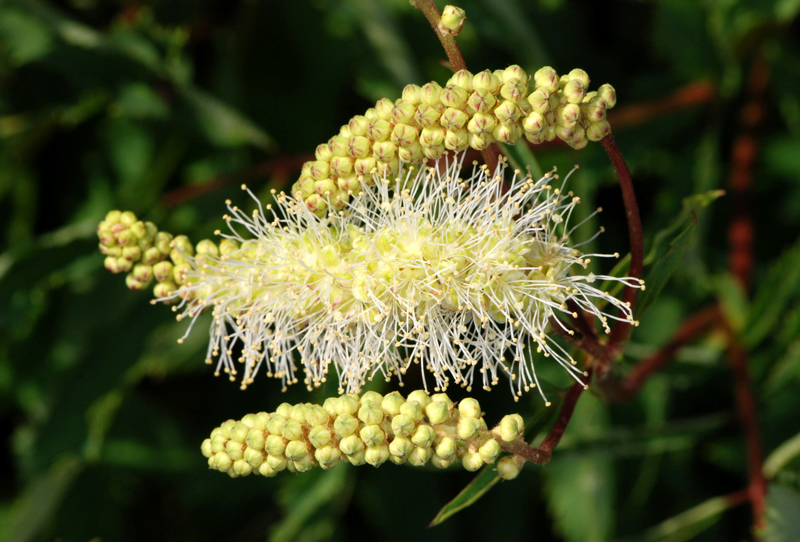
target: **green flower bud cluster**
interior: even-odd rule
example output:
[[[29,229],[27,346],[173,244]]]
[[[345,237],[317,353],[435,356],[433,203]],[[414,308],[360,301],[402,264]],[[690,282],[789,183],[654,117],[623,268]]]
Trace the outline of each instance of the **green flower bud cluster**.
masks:
[[[248,414],[239,421],[229,420],[214,430],[200,447],[210,467],[236,477],[253,474],[271,477],[280,471],[305,472],[316,466],[326,470],[344,462],[357,465],[369,464],[376,467],[386,462],[422,466],[429,463],[438,468],[446,468],[459,462],[469,471],[474,471],[486,464],[494,463],[501,451],[500,440],[509,434],[507,429],[501,436],[487,430],[478,401],[469,397],[456,404],[444,393],[429,395],[426,391],[416,390],[405,398],[396,391],[383,396],[375,392],[367,392],[362,395],[350,394],[327,399],[322,406],[310,404],[281,404],[274,413]]]
[[[447,150],[456,153],[469,149],[483,150],[494,142],[516,144],[522,136],[534,144],[560,139],[576,149],[584,148],[589,141],[598,141],[611,132],[605,112],[616,104],[616,95],[612,86],[605,84],[596,91],[589,91],[589,76],[578,68],[560,77],[552,67],[541,68],[531,77],[519,66],[513,65],[503,70],[484,71],[474,75],[466,70],[457,71],[443,88],[434,81],[421,86],[407,84],[399,100],[381,99],[363,115],[356,116],[325,144],[316,147],[315,160],[304,163],[299,180],[292,187],[292,195],[320,217],[329,209],[343,210],[351,195],[360,191],[361,183],[373,184],[372,174],[395,176],[403,164],[418,164],[426,160],[440,158]]]
[[[190,267],[189,258],[201,263],[206,255],[218,258],[239,249],[239,245],[235,240],[226,239],[217,244],[210,240],[202,240],[194,246],[185,235],[174,237],[170,233],[159,231],[155,224],[139,220],[133,212],[113,210],[99,223],[97,230],[100,251],[106,256],[104,266],[113,273],[127,273],[126,284],[132,290],[143,290],[155,282],[154,292],[155,298],[165,298],[170,296],[181,286],[191,281],[187,276]]]

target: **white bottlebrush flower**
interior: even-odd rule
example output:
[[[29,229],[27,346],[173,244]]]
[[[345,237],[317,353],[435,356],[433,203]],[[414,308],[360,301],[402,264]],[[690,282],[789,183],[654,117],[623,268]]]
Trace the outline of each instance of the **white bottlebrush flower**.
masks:
[[[538,385],[531,349],[557,361],[576,379],[582,374],[567,351],[546,333],[558,315],[573,316],[569,304],[597,317],[607,332],[609,319],[633,322],[630,307],[593,285],[598,278],[637,287],[643,284],[639,279],[583,274],[591,258],[619,255],[583,254],[570,242],[570,215],[580,199],[563,189],[566,181],[549,174],[538,180],[517,171],[508,175],[502,163],[490,178],[486,166],[476,167],[461,179],[463,155],[459,160],[404,174],[402,179],[375,178],[377,186],[352,197],[344,210],[319,219],[301,202],[283,193],[276,195],[277,209],[260,207],[250,215],[229,203],[231,234],[222,236],[241,242],[241,248],[217,258],[209,255],[191,259],[186,284],[169,299],[182,296],[181,317],[195,318],[206,309],[214,311],[207,362],[218,356],[218,367],[233,378],[241,371],[243,388],[262,370],[287,384],[299,381],[298,360],[305,372],[304,381],[309,388],[325,382],[330,369],[338,374],[340,392],[356,392],[376,374],[401,377],[413,364],[421,364],[423,379],[433,378],[437,392],[454,383],[470,389],[476,377],[487,390],[505,373],[516,396]]]

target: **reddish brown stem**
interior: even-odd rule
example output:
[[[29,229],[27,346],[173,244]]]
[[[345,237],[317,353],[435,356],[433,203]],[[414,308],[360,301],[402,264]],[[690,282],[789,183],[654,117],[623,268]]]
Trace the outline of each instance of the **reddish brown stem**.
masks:
[[[435,0],[415,0],[413,3],[424,15],[433,29],[443,48],[449,61],[451,69],[455,72],[467,69],[465,61],[456,41],[454,36],[447,32],[440,26],[441,14],[434,1]],[[497,166],[500,152],[496,145],[492,144],[486,149],[481,152],[484,162],[489,168],[489,172],[494,172]]]
[[[628,275],[637,279],[641,278],[643,269],[644,248],[643,235],[639,211],[631,175],[626,163],[611,133],[610,134],[601,140],[602,144],[613,164],[619,180],[628,224],[631,257]],[[618,344],[627,340],[631,330],[631,324],[624,322],[617,322],[611,333],[607,347],[612,354],[608,359],[613,359],[613,353],[617,348]],[[632,311],[635,307],[638,288],[626,287],[622,297],[622,301],[629,304]],[[606,371],[610,368],[605,366]]]
[[[711,326],[720,321],[720,311],[718,305],[714,305],[691,316],[682,323],[668,344],[652,356],[638,363],[621,382],[615,382],[609,378],[600,382],[607,397],[614,401],[622,401],[627,400],[634,396],[648,379],[672,360],[676,351],[697,337]]]
[[[710,81],[695,81],[675,90],[668,95],[643,104],[636,104],[623,107],[608,114],[608,121],[616,129],[623,127],[640,125],[655,118],[663,116],[673,112],[678,111],[709,102],[716,96],[716,88]]]
[[[570,387],[562,404],[561,410],[555,424],[539,447],[541,451],[551,454],[560,441],[572,417],[576,404],[582,393],[585,389],[590,377],[584,377],[584,382],[576,382]]]
[[[757,135],[757,129],[765,114],[765,98],[769,77],[769,69],[762,57],[758,57],[753,63],[750,74],[748,87],[749,101],[741,111],[741,131],[733,144],[729,182],[734,217],[729,226],[728,237],[730,248],[730,270],[744,288],[748,287],[754,261],[753,253],[754,233],[753,221],[750,215],[748,201],[753,169],[759,150]]]
[[[753,510],[755,533],[763,530],[766,511],[766,504],[767,482],[763,473],[763,453],[761,443],[757,404],[753,394],[748,368],[748,358],[747,353],[739,342],[729,324],[724,321],[724,327],[729,340],[728,359],[733,374],[738,414],[745,434],[749,482],[748,491]]]
[[[605,345],[599,342],[595,336],[587,334],[583,334],[570,327],[565,324],[562,326],[563,322],[556,321],[556,317],[552,317],[550,323],[550,328],[561,337],[587,354],[601,365],[608,363],[608,351]],[[571,335],[569,331],[564,329],[564,325],[573,332]]]

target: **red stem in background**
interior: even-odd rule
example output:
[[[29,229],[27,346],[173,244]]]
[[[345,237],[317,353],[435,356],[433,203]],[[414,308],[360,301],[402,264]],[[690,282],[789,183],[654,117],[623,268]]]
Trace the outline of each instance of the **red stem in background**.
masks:
[[[613,164],[619,180],[628,224],[631,257],[628,275],[638,279],[642,277],[644,253],[644,243],[640,215],[630,172],[612,134],[608,134],[601,142]],[[631,330],[631,324],[624,322],[617,322],[611,333],[608,344],[609,351],[613,352],[618,344],[627,340]],[[622,297],[623,303],[629,303],[632,311],[635,307],[638,288],[626,287]]]
[[[614,382],[610,379],[600,382],[608,398],[614,401],[626,401],[635,395],[649,378],[672,360],[677,350],[696,338],[710,327],[720,322],[721,313],[718,305],[714,305],[691,316],[682,323],[668,344],[652,356],[638,363],[621,382]]]
[[[585,388],[590,377],[584,377],[585,382],[576,382],[570,387],[562,404],[561,410],[555,424],[539,447],[539,449],[551,455],[554,448],[558,445],[571,419],[577,402]]]
[[[766,504],[767,482],[763,473],[763,453],[761,444],[757,405],[752,389],[748,368],[748,358],[747,353],[739,342],[729,324],[725,321],[725,329],[729,339],[728,354],[728,359],[734,378],[735,391],[738,414],[744,430],[747,455],[748,475],[749,479],[748,492],[752,504],[754,520],[754,528],[757,533],[763,529],[766,511]]]
[[[769,68],[761,56],[754,60],[751,70],[748,85],[749,100],[741,112],[741,131],[733,144],[729,184],[734,217],[729,226],[728,237],[730,248],[730,270],[743,287],[747,288],[754,263],[753,250],[754,232],[753,221],[748,209],[748,202],[753,170],[759,149],[757,129],[765,114],[765,99],[769,77]]]

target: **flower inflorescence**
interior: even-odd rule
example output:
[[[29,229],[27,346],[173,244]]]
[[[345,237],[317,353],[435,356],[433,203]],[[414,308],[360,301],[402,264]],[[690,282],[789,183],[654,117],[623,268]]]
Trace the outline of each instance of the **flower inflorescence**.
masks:
[[[493,431],[488,430],[477,399],[467,398],[456,404],[445,394],[428,395],[423,389],[409,393],[407,400],[396,391],[383,396],[375,392],[367,392],[361,396],[350,394],[326,399],[323,405],[283,403],[272,413],[248,414],[239,421],[229,420],[214,430],[202,444],[201,451],[208,460],[209,467],[236,477],[252,474],[272,477],[281,471],[304,472],[316,467],[328,470],[345,461],[355,466],[367,464],[377,467],[386,462],[416,466],[430,464],[438,468],[445,468],[459,463],[470,472],[495,462],[506,442],[523,441],[524,423],[519,415],[507,415]],[[517,476],[523,458],[512,455],[501,458],[497,468],[500,475],[508,480]]]
[[[487,390],[505,373],[516,396],[538,386],[532,349],[559,362],[577,381],[583,375],[574,358],[547,334],[550,325],[562,325],[556,316],[574,317],[576,307],[596,317],[607,332],[610,319],[634,321],[629,306],[593,285],[599,279],[639,287],[641,280],[581,273],[596,254],[582,254],[571,242],[570,216],[579,199],[563,188],[566,181],[549,174],[537,180],[518,171],[506,179],[504,162],[491,176],[486,167],[475,166],[467,179],[461,178],[461,162],[454,161],[440,169],[430,168],[395,179],[378,176],[376,188],[363,191],[344,210],[320,219],[301,202],[283,193],[276,195],[277,209],[258,207],[251,215],[229,204],[231,232],[218,244],[204,239],[195,250],[186,238],[174,240],[170,259],[172,277],[153,272],[160,282],[155,291],[159,301],[177,303],[178,318],[195,319],[208,309],[212,312],[207,363],[218,357],[217,372],[226,372],[233,381],[242,369],[242,387],[249,385],[260,369],[288,384],[299,381],[298,358],[305,374],[304,382],[310,389],[326,382],[330,369],[338,373],[340,392],[359,392],[364,382],[378,375],[401,378],[413,364],[420,364],[426,388],[428,373],[434,377],[434,391],[443,391],[452,383],[470,390],[476,377]]]
[[[443,88],[434,81],[421,86],[411,84],[406,86],[399,100],[381,99],[363,115],[356,115],[328,143],[317,146],[315,159],[304,164],[299,180],[292,186],[292,195],[306,204],[312,212],[322,215],[330,208],[342,210],[351,195],[360,191],[362,182],[371,183],[373,173],[392,177],[397,175],[401,164],[421,164],[424,160],[438,159],[447,151],[458,153],[470,148],[482,151],[494,142],[516,144],[523,136],[534,145],[559,138],[575,149],[583,148],[590,141],[598,141],[611,132],[605,113],[616,104],[616,94],[612,85],[604,84],[595,91],[589,91],[590,77],[580,68],[560,76],[552,67],[542,67],[531,77],[519,66],[513,65],[503,70],[486,70],[474,75],[466,70],[457,71]]]

